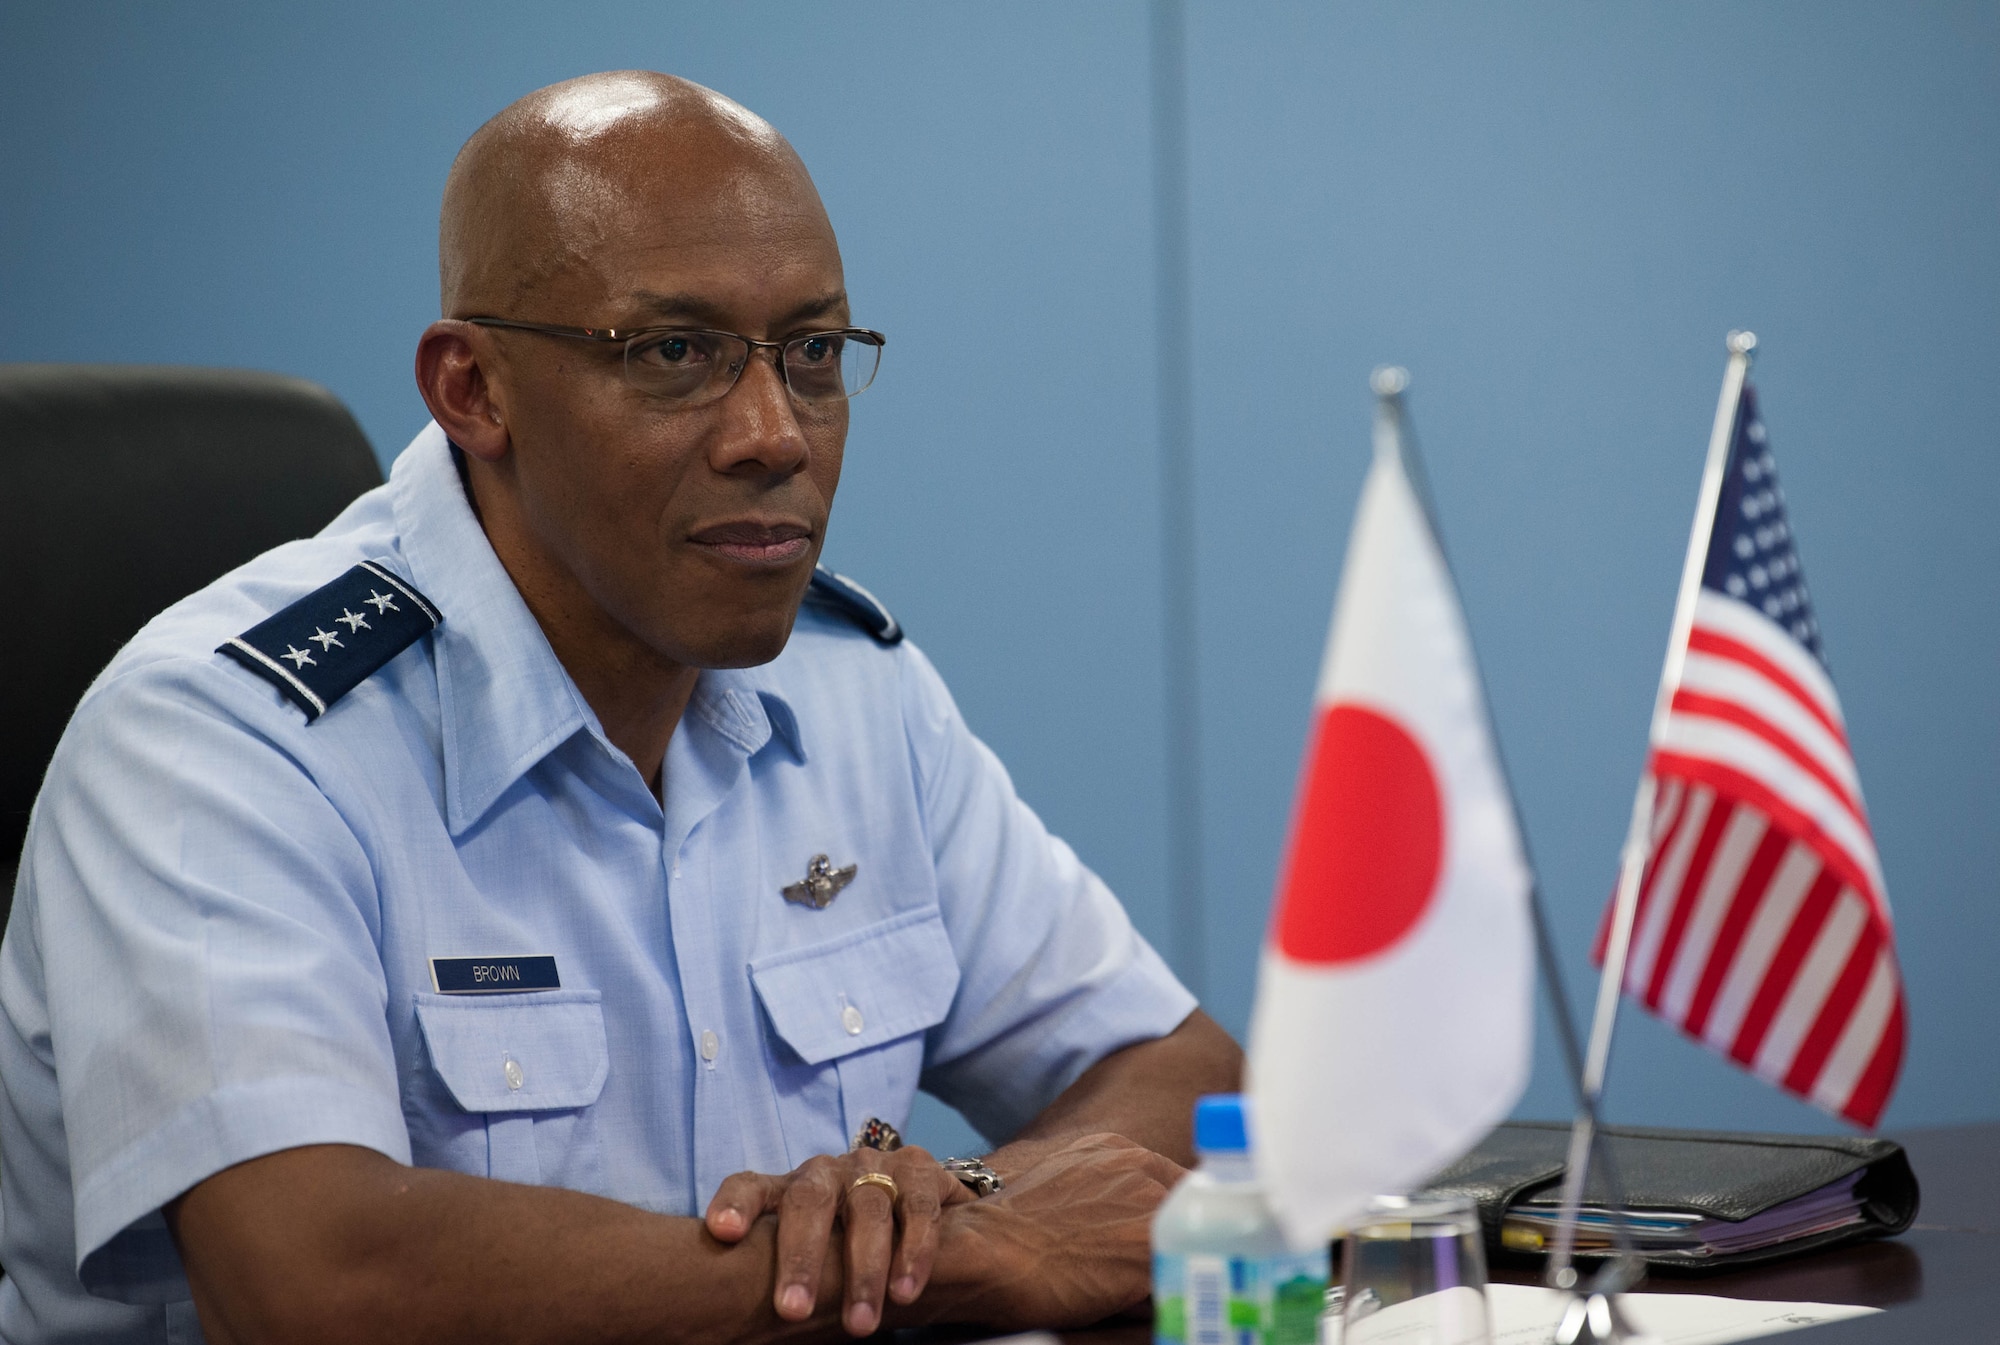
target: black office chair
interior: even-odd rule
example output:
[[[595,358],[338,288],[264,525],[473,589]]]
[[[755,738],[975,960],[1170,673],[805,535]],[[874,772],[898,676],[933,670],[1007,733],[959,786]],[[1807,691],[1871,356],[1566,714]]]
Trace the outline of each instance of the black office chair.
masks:
[[[253,371],[149,366],[0,364],[0,702],[0,925],[4,920],[30,809],[55,746],[81,694],[118,649],[153,615],[266,549],[314,533],[382,477],[369,443],[345,406],[325,388],[300,379]]]

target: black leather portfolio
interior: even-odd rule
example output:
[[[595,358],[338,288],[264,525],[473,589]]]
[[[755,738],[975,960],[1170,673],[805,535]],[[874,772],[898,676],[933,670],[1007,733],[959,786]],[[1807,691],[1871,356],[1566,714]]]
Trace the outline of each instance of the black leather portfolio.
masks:
[[[1779,1135],[1634,1128],[1606,1128],[1633,1242],[1652,1268],[1693,1272],[1737,1267],[1847,1242],[1900,1233],[1915,1219],[1919,1197],[1917,1180],[1899,1144],[1872,1137]],[[1472,1196],[1479,1204],[1488,1255],[1501,1263],[1541,1258],[1554,1241],[1570,1128],[1567,1123],[1504,1123],[1470,1153],[1434,1178],[1426,1192]],[[1578,1258],[1605,1256],[1613,1246],[1607,1187],[1600,1167],[1593,1165],[1578,1231]]]

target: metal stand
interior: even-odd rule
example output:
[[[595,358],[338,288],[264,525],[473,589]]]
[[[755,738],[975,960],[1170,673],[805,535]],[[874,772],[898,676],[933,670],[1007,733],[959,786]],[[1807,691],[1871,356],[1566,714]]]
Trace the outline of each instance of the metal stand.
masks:
[[[1632,1340],[1616,1306],[1615,1296],[1643,1278],[1643,1262],[1636,1256],[1623,1217],[1623,1188],[1610,1153],[1597,1134],[1597,1102],[1604,1076],[1601,1062],[1593,1076],[1586,1071],[1554,943],[1537,886],[1529,892],[1537,958],[1564,1055],[1566,1071],[1576,1093],[1578,1111],[1569,1155],[1563,1219],[1551,1258],[1550,1285],[1572,1291],[1578,1280],[1571,1263],[1580,1194],[1593,1152],[1614,1208],[1612,1231],[1617,1252],[1595,1276],[1589,1291],[1572,1295],[1555,1340],[1560,1345]],[[1375,369],[1370,384],[1377,397],[1375,432],[1377,451],[1396,451],[1443,555],[1443,542],[1423,461],[1404,414],[1403,397],[1411,381],[1406,370],[1392,365]],[[1608,1056],[1610,1026],[1604,1022],[1604,1000],[1600,992],[1591,1059],[1597,1060],[1600,1035],[1604,1054]],[[1489,736],[1510,800],[1516,798],[1498,735],[1489,723]],[[1482,703],[1491,705],[1480,673]]]
[[[1638,1338],[1617,1308],[1616,1292],[1593,1292],[1572,1294],[1553,1337],[1555,1345],[1610,1345],[1614,1343],[1635,1342]]]
[[[1623,1216],[1624,1201],[1599,1132],[1598,1103],[1602,1095],[1621,1000],[1641,884],[1651,856],[1653,818],[1658,786],[1648,761],[1636,791],[1624,847],[1611,927],[1597,993],[1588,1056],[1579,1063],[1566,1013],[1558,1014],[1578,1091],[1578,1108],[1569,1148],[1556,1246],[1550,1254],[1549,1284],[1573,1292],[1555,1336],[1556,1345],[1628,1340],[1633,1335],[1617,1313],[1615,1295],[1637,1282],[1644,1268],[1632,1248]],[[1648,736],[1649,753],[1660,744],[1684,667],[1688,642],[1743,386],[1757,338],[1748,331],[1730,331],[1725,342],[1729,356],[1711,435],[1668,646]],[[1593,1157],[1600,1164],[1612,1197],[1614,1234],[1620,1253],[1601,1269],[1588,1289],[1579,1291],[1573,1261],[1576,1226]],[[1545,971],[1552,986],[1557,985],[1552,950],[1544,948]]]

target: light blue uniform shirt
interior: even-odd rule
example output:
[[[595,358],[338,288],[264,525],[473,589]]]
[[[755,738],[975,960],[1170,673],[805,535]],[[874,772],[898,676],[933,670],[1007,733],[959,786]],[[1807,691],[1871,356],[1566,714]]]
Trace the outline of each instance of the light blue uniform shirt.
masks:
[[[31,824],[0,962],[0,1334],[10,1341],[200,1339],[161,1206],[224,1167],[280,1149],[323,1142],[367,1146],[398,1161],[593,1192],[658,1212],[694,1215],[733,1171],[786,1172],[814,1154],[842,1151],[870,1115],[902,1124],[919,1085],[958,1107],[989,1137],[1011,1135],[1107,1052],[1170,1032],[1194,1006],[1109,892],[1015,795],[1000,762],[968,731],[931,664],[909,642],[885,648],[837,616],[806,608],[782,656],[758,669],[703,672],[666,757],[662,805],[568,678],[471,514],[445,437],[432,425],[401,455],[388,484],[361,497],[319,536],[272,551],[150,622],[86,694],[55,756]],[[311,723],[271,685],[213,649],[366,559],[408,579],[444,620]],[[430,958],[553,955],[561,989],[484,997],[433,993]],[[824,910],[781,898],[820,853],[858,874]]]

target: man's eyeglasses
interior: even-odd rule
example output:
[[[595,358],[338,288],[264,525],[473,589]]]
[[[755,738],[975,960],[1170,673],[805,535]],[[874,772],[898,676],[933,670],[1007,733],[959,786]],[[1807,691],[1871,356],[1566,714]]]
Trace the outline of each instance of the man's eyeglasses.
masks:
[[[779,376],[794,397],[808,405],[835,403],[857,395],[873,382],[886,338],[881,332],[852,327],[804,333],[779,342],[754,340],[734,333],[699,328],[669,327],[613,329],[559,326],[488,317],[465,318],[470,324],[606,343],[622,343],[625,378],[633,387],[686,408],[719,400],[733,388],[757,348],[774,350]]]

